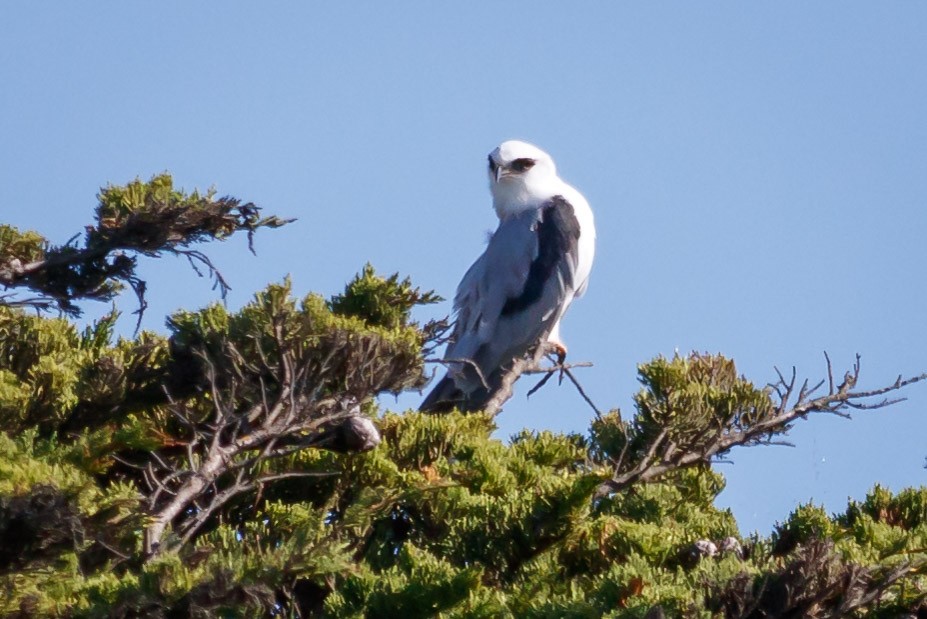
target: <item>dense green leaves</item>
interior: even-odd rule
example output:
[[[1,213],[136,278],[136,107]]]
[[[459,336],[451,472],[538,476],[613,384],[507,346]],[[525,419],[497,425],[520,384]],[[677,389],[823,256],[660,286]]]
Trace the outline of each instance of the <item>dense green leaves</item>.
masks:
[[[830,517],[818,508],[801,507],[768,539],[743,540],[748,558],[732,553],[690,561],[690,549],[695,540],[719,540],[738,533],[732,516],[711,506],[724,482],[707,468],[683,470],[660,483],[642,485],[631,492],[591,501],[597,481],[608,472],[586,458],[588,446],[582,437],[525,432],[506,445],[491,437],[492,421],[481,415],[424,416],[409,413],[382,417],[383,445],[369,454],[338,456],[307,449],[295,455],[303,469],[338,471],[338,476],[303,479],[296,487],[268,486],[264,498],[247,509],[229,510],[231,521],[201,535],[188,547],[146,563],[140,561],[138,493],[125,485],[92,481],[72,446],[26,433],[19,442],[6,439],[0,473],[0,522],[15,522],[23,513],[40,514],[51,530],[33,530],[17,547],[19,560],[52,570],[57,587],[46,570],[25,578],[22,563],[7,563],[6,576],[22,583],[5,608],[12,611],[26,600],[37,609],[67,608],[90,615],[137,612],[212,612],[246,616],[278,607],[332,616],[384,616],[400,611],[409,617],[446,616],[580,617],[641,616],[657,604],[670,614],[710,614],[707,608],[730,609],[761,590],[762,579],[796,578],[781,562],[806,570],[826,564],[831,580],[847,570],[846,557],[862,566],[894,565],[925,546],[927,530],[922,520],[896,518],[923,500],[923,491],[889,495],[879,489],[863,504],[852,504],[845,514]],[[896,588],[885,599],[914,603],[921,586],[909,580],[904,598]],[[105,530],[108,537],[99,540],[131,558],[125,560],[93,542]],[[837,541],[834,550],[815,547],[821,537]],[[789,549],[780,544],[787,535],[793,541]]]
[[[688,357],[676,356],[671,360],[660,357],[649,363],[639,366],[639,378],[644,388],[634,397],[638,413],[634,418],[632,447],[644,448],[656,436],[664,431],[675,444],[694,446],[702,440],[711,440],[715,427],[735,430],[751,425],[769,416],[775,408],[768,392],[758,388],[737,374],[734,362],[719,355],[694,354]]]
[[[347,285],[344,293],[334,296],[328,305],[335,314],[361,318],[369,324],[387,328],[396,328],[409,322],[411,309],[418,305],[436,303],[443,300],[432,292],[422,292],[413,286],[409,277],[400,281],[397,273],[386,279],[377,275],[372,265],[368,263],[358,275]]]

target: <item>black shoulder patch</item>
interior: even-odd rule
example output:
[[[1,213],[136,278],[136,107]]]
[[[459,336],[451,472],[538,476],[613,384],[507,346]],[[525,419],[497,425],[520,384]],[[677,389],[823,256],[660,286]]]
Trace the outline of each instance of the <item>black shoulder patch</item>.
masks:
[[[523,310],[539,299],[547,282],[554,273],[558,263],[565,255],[576,252],[580,233],[579,224],[571,204],[561,196],[555,196],[541,208],[540,219],[537,225],[538,245],[538,255],[531,264],[524,288],[519,296],[508,299],[502,309],[502,316],[509,315]]]

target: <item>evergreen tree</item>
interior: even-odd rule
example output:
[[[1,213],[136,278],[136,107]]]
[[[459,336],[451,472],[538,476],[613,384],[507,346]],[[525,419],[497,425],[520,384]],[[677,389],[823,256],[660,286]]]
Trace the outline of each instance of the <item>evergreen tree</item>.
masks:
[[[831,373],[817,387],[780,375],[777,384],[760,388],[738,374],[732,360],[701,353],[642,363],[633,417],[615,410],[594,417],[587,435],[525,431],[506,444],[490,437],[506,393],[486,413],[435,415],[382,413],[375,397],[425,386],[425,358],[441,343],[447,324],[413,322],[413,308],[438,299],[397,276],[381,277],[369,265],[331,300],[312,294],[296,299],[288,281],[270,285],[238,312],[218,304],[169,316],[167,332],[114,338],[115,312],[80,331],[73,322],[82,301],[112,299],[123,285],[135,289],[142,312],[147,288],[135,273],[137,256],[184,255],[224,286],[222,276],[195,244],[286,223],[236,199],[178,192],[167,174],[104,189],[82,244],[53,245],[37,233],[0,225],[0,230],[0,443],[0,617],[324,616],[329,617],[886,617],[927,615],[927,488],[891,493],[879,487],[835,516],[814,505],[800,506],[767,537],[742,538],[730,512],[713,506],[725,483],[710,462],[736,446],[776,442],[800,417],[892,404],[881,398],[925,376],[866,391],[857,390],[859,363],[839,382]],[[509,385],[524,371],[569,372],[569,368],[539,368],[532,357],[513,364]]]

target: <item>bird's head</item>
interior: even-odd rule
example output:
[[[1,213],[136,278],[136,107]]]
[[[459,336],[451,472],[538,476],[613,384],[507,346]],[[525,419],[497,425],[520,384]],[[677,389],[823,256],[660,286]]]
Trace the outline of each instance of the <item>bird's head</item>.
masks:
[[[536,208],[543,202],[558,193],[562,183],[557,175],[555,163],[548,154],[532,144],[515,140],[510,140],[503,143],[488,155],[488,175],[494,206],[500,218],[531,208]]]

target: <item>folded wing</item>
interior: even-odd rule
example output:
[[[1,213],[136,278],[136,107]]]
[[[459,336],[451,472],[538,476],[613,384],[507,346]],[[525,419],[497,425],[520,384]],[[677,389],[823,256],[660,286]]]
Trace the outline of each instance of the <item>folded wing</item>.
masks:
[[[449,368],[448,375],[432,391],[420,407],[424,411],[440,411],[456,407],[466,410],[479,410],[499,385],[502,375],[513,359],[523,356],[529,349],[547,336],[566,310],[581,283],[576,281],[580,228],[571,204],[560,196],[554,196],[539,208],[524,211],[501,221],[484,252],[464,275],[455,296],[456,325],[445,355]]]

